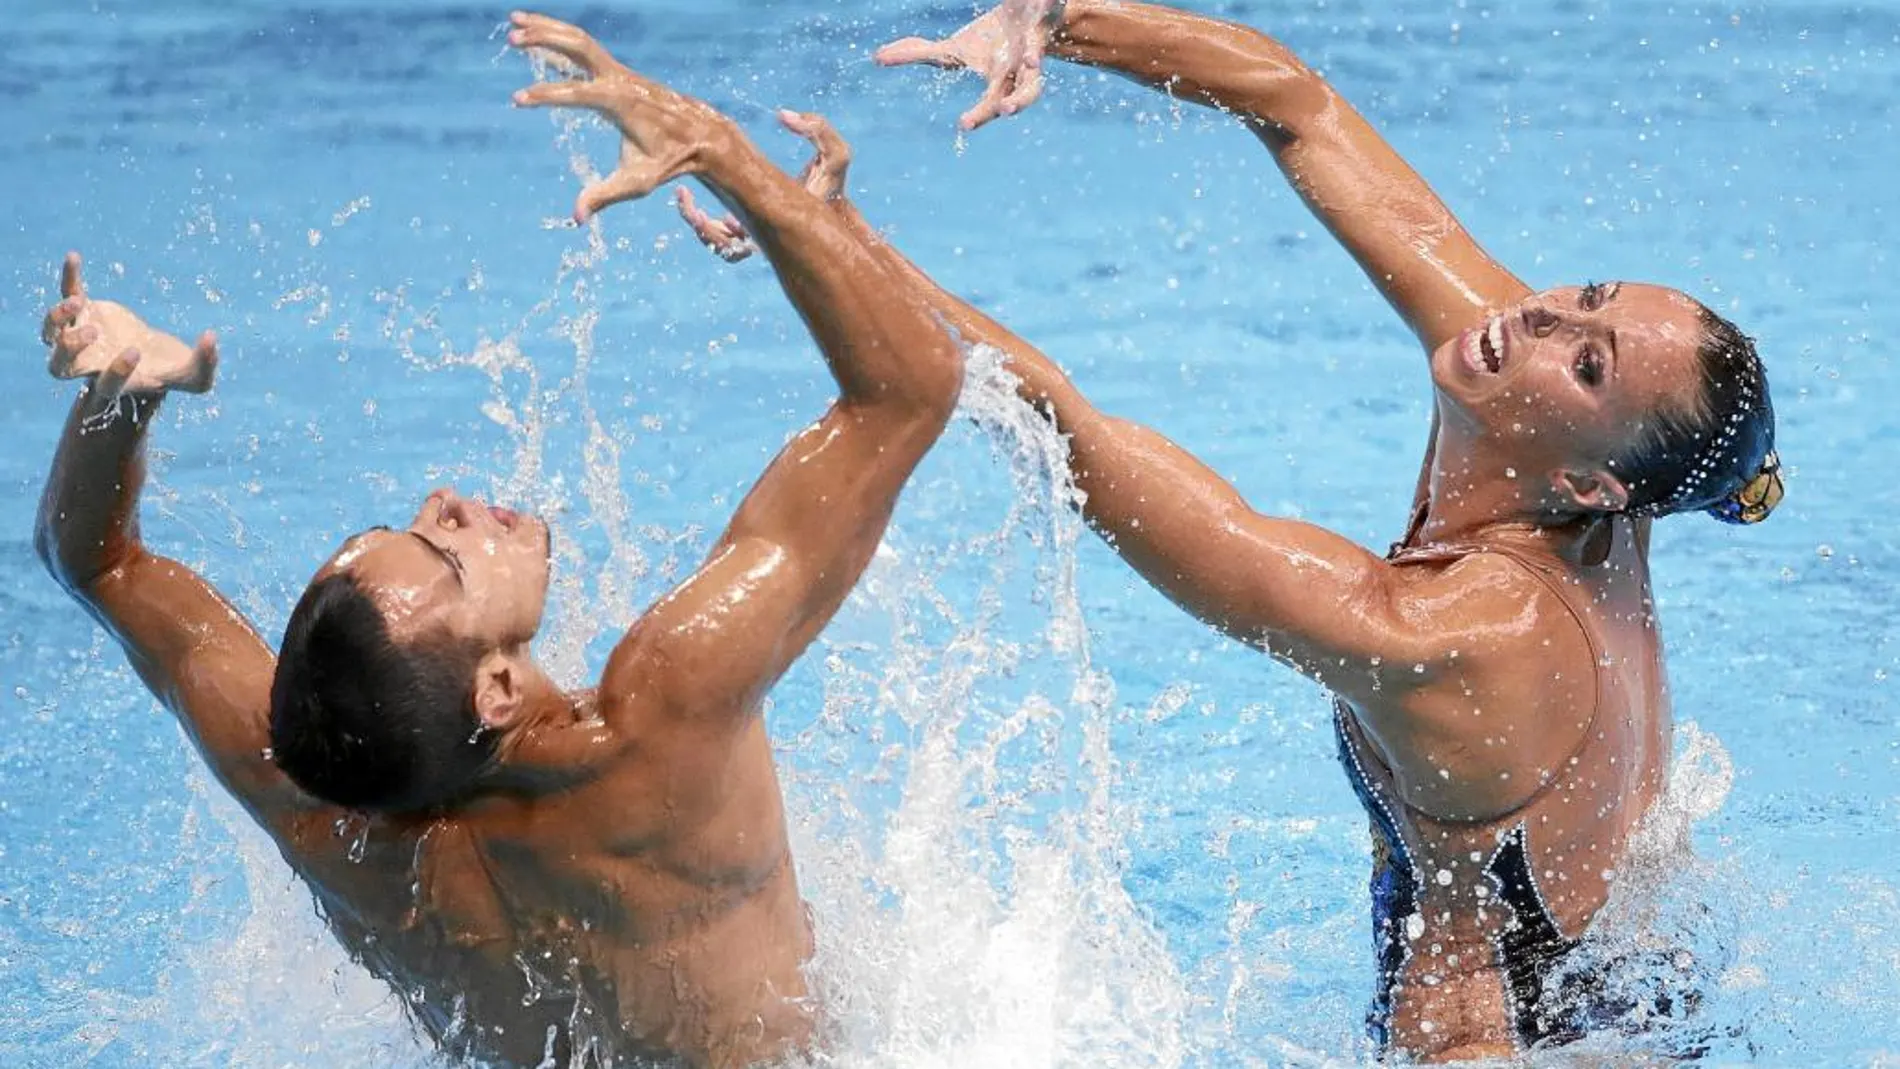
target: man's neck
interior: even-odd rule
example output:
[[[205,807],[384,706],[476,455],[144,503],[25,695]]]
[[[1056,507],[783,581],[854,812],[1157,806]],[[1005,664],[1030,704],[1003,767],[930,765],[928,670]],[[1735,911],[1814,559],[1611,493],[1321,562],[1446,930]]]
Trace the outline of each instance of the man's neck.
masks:
[[[537,794],[564,789],[574,777],[570,734],[600,719],[595,688],[564,690],[536,666],[532,681],[527,684],[522,715],[517,722],[505,730],[498,745],[496,767],[486,776],[485,787],[492,792]]]

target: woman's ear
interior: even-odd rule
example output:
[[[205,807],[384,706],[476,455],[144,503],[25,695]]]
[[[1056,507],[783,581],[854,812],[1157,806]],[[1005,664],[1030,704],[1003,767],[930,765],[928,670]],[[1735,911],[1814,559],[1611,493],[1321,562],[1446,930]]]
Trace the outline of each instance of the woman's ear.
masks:
[[[1558,469],[1551,472],[1550,481],[1558,496],[1572,504],[1580,511],[1605,514],[1623,512],[1628,506],[1629,492],[1623,483],[1614,475],[1605,470]]]

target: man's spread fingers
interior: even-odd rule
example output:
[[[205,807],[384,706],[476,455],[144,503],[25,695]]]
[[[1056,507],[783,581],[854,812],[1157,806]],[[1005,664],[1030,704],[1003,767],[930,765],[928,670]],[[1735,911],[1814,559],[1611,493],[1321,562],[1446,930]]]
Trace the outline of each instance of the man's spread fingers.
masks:
[[[1001,114],[1007,116],[1016,114],[1038,99],[1042,88],[1043,81],[1039,63],[1028,63],[1019,71],[1013,88],[1001,101]]]
[[[95,326],[65,327],[56,336],[53,350],[49,360],[49,369],[57,378],[72,378],[84,372],[76,367],[78,358],[99,339],[99,331]]]
[[[101,409],[117,401],[139,364],[141,357],[137,349],[130,347],[116,358],[99,375],[93,385],[93,398],[97,410]]]
[[[78,252],[69,252],[64,258],[61,275],[61,298],[84,298],[86,294],[82,276],[82,261]]]
[[[43,320],[41,334],[41,343],[48,345],[54,344],[61,330],[73,324],[83,306],[83,300],[76,298],[68,298],[54,305]]]
[[[981,100],[961,117],[960,124],[965,131],[974,130],[1002,114],[1003,102],[1008,94],[1010,78],[1006,72],[991,79]]]
[[[194,358],[189,376],[176,387],[188,393],[205,393],[213,386],[220,360],[217,338],[213,332],[207,330],[199,339],[194,349]]]
[[[605,92],[594,83],[574,81],[552,81],[539,83],[517,91],[512,98],[516,107],[567,107],[599,110],[605,106]]]
[[[584,223],[595,214],[611,205],[638,198],[649,193],[657,182],[645,173],[622,168],[601,181],[583,189],[577,198],[573,217],[577,223]]]
[[[880,48],[874,55],[874,61],[883,66],[894,66],[921,63],[944,69],[961,68],[964,64],[948,46],[947,42],[932,41],[919,37],[910,37],[890,43]]]
[[[553,52],[571,62],[590,75],[597,76],[610,67],[617,66],[610,55],[590,35],[576,27],[545,16],[516,11],[511,17],[513,28],[508,35],[508,42],[517,49],[538,48]]]

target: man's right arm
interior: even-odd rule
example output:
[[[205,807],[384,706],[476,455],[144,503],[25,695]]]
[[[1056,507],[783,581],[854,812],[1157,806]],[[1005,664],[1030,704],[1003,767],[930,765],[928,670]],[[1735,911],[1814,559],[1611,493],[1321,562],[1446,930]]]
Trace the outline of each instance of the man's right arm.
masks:
[[[52,372],[61,377],[88,379],[69,415],[45,486],[35,530],[36,551],[52,575],[118,641],[141,680],[187,729],[216,777],[257,816],[295,793],[268,758],[268,696],[275,658],[243,616],[189,567],[148,551],[138,526],[138,499],[145,480],[145,438],[167,391],[209,389],[217,356],[209,335],[194,350],[147,327],[121,305],[86,299],[76,257],[70,257],[63,282],[64,299],[47,318],[44,337],[52,347]]]

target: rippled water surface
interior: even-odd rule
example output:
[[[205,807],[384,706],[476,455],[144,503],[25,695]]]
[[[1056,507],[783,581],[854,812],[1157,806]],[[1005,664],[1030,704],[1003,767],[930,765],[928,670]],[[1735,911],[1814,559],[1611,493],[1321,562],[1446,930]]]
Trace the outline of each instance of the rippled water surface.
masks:
[[[89,255],[94,289],[185,333],[215,326],[227,345],[217,393],[168,406],[145,512],[151,542],[207,571],[273,637],[311,570],[346,533],[403,517],[444,479],[548,509],[566,536],[546,659],[572,678],[599,664],[599,640],[690,566],[768,456],[830,396],[819,359],[762,265],[724,266],[690,242],[661,202],[614,209],[597,234],[560,227],[575,186],[559,123],[506,107],[527,66],[500,47],[502,10],[428,1],[100,3],[9,6],[8,133],[0,148],[0,324],[15,343],[0,388],[0,724],[0,1063],[27,1065],[378,1066],[427,1062],[386,993],[334,950],[273,852],[204,782],[180,733],[31,557],[30,520],[69,390],[44,378],[34,333],[64,249]],[[1689,288],[1760,337],[1778,402],[1791,499],[1767,526],[1742,532],[1691,519],[1662,524],[1654,554],[1685,756],[1671,813],[1696,858],[1677,853],[1651,922],[1682,930],[1720,972],[1705,1011],[1713,1062],[1863,1066],[1900,1060],[1900,823],[1896,542],[1900,309],[1886,297],[1900,223],[1892,176],[1900,77],[1900,4],[1321,2],[1203,6],[1281,34],[1368,112],[1487,245],[1534,285],[1627,277]],[[1363,820],[1331,758],[1323,696],[1261,658],[1227,646],[1153,595],[1067,516],[1049,449],[977,364],[961,422],[919,474],[868,582],[772,705],[843,1064],[923,1066],[1350,1064],[1367,1060],[1358,1021],[1371,984]],[[858,148],[852,195],[921,265],[1063,360],[1098,404],[1173,434],[1270,511],[1300,515],[1380,547],[1400,529],[1428,413],[1423,367],[1405,331],[1291,194],[1258,144],[1228,123],[1075,68],[1056,67],[1041,105],[959,144],[952,127],[974,84],[869,65],[869,49],[898,33],[948,30],[968,12],[960,3],[666,1],[555,9],[593,28],[635,66],[724,107],[789,167],[802,155],[769,118],[779,105],[825,111]],[[612,145],[596,131],[581,141],[603,163]]]

